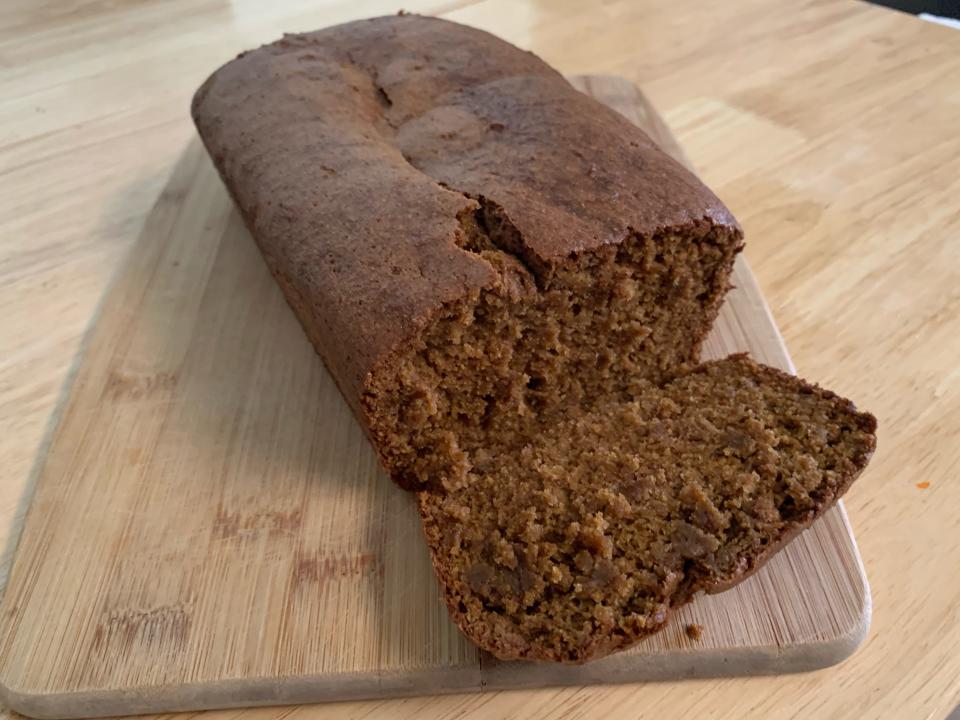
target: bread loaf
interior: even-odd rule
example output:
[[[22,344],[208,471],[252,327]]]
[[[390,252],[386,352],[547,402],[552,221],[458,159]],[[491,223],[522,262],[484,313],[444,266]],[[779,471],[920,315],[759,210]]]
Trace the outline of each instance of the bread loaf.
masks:
[[[399,16],[362,21],[284,39],[242,55],[219,70],[196,92],[192,112],[203,141],[286,297],[366,431],[391,478],[415,491],[434,563],[452,615],[467,635],[498,656],[579,662],[631,644],[661,626],[668,611],[700,589],[713,590],[736,581],[833,503],[864,467],[874,446],[874,420],[830,393],[738,357],[696,368],[700,347],[720,307],[743,235],[733,217],[707,188],[623,117],[580,93],[537,57],[477,30],[430,18]]]

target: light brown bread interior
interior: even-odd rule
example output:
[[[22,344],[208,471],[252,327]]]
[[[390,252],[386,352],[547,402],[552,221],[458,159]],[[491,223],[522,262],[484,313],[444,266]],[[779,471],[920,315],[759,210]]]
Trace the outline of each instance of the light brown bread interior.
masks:
[[[842,398],[739,356],[685,370],[661,386],[650,383],[629,400],[609,397],[589,410],[542,424],[537,434],[510,453],[476,453],[468,474],[418,496],[426,532],[451,611],[465,632],[499,656],[579,662],[627,646],[662,626],[671,607],[687,602],[695,591],[731,584],[749,572],[785,538],[834,503],[863,468],[874,448],[875,421]]]
[[[444,309],[379,383],[383,390],[372,390],[366,395],[375,443],[403,486],[413,488],[433,485],[446,478],[459,477],[471,467],[476,453],[510,453],[538,436],[544,425],[573,413],[587,412],[598,402],[632,397],[646,384],[658,382],[680,365],[694,360],[724,297],[733,261],[741,246],[739,231],[706,223],[646,237],[632,236],[622,243],[572,257],[565,264],[548,270],[526,265],[521,254],[511,251],[512,228],[501,218],[492,217],[488,208],[480,207],[461,217],[460,245],[489,262],[500,280],[493,286]]]
[[[579,257],[548,274],[512,252],[508,227],[493,224],[479,207],[473,216],[461,219],[463,247],[482,256],[498,274],[499,283],[441,314],[394,368],[383,395],[373,395],[379,446],[395,453],[389,461],[404,469],[403,484],[421,489],[418,501],[435,567],[452,614],[466,634],[499,657],[579,662],[628,646],[663,626],[670,608],[688,601],[695,592],[733,585],[838,499],[867,463],[874,446],[875,420],[838,396],[740,356],[696,366],[699,347],[722,300],[733,259],[740,247],[739,234],[713,229],[635,239]]]

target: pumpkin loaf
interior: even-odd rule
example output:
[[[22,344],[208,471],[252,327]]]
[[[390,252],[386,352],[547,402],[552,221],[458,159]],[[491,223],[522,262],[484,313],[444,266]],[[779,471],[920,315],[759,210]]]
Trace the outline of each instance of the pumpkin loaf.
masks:
[[[498,656],[581,661],[630,644],[661,625],[667,610],[695,592],[734,581],[834,502],[865,464],[873,445],[872,419],[837,397],[739,357],[696,368],[700,347],[720,307],[743,236],[734,218],[708,189],[625,118],[577,91],[540,59],[478,30],[436,19],[396,15],[286,37],[237,58],[214,73],[194,95],[193,114],[200,135],[285,296],[365,429],[388,474],[404,488],[417,490],[428,543],[453,616],[467,635]]]

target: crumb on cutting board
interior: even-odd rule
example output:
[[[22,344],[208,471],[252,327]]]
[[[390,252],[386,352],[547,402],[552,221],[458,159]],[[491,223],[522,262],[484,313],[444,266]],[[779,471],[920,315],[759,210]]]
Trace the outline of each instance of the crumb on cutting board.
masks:
[[[701,639],[704,629],[703,625],[691,623],[686,625],[685,630],[686,635],[692,640],[697,641]]]

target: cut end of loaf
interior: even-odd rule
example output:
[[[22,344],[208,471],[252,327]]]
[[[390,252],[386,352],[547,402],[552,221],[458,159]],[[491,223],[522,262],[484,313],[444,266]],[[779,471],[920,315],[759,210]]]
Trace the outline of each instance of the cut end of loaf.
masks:
[[[737,355],[687,371],[658,388],[651,386],[629,401],[607,400],[587,412],[543,424],[528,443],[507,454],[476,454],[466,475],[418,496],[427,536],[452,615],[467,635],[498,657],[580,662],[632,645],[664,624],[671,608],[688,602],[695,592],[730,584],[756,568],[785,537],[808,525],[836,501],[866,465],[875,445],[875,420],[840,397]]]
[[[508,221],[491,203],[482,202],[460,218],[459,247],[488,261],[500,280],[492,287],[445,308],[406,352],[383,371],[365,396],[372,435],[387,469],[405,488],[421,488],[468,472],[475,452],[501,452],[522,444],[553,420],[587,410],[603,398],[620,399],[631,397],[648,384],[661,382],[675,367],[696,360],[701,341],[718,313],[741,240],[738,229],[707,223],[669,230],[652,237],[632,236],[620,244],[569,257],[565,264],[540,268],[526,261]]]

